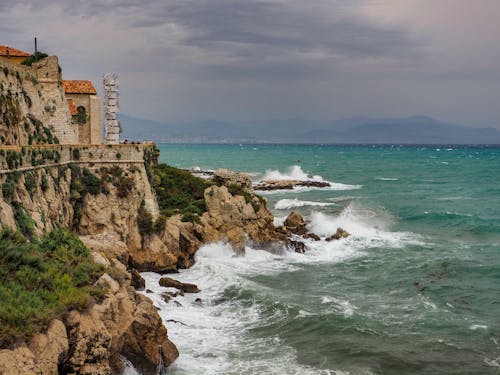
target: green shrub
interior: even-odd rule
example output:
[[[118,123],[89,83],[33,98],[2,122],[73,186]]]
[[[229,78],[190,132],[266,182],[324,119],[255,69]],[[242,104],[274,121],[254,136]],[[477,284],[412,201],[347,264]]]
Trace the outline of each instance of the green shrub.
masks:
[[[36,192],[38,185],[38,178],[36,172],[31,171],[25,173],[25,186],[27,190],[30,194],[31,195]]]
[[[41,52],[36,52],[35,54],[27,58],[20,63],[24,65],[30,66],[35,62],[36,62],[49,56],[45,53]]]
[[[185,171],[163,164],[158,164],[150,167],[150,180],[155,191],[160,209],[163,215],[170,216],[174,213],[179,213],[184,216],[185,221],[197,221],[202,214],[206,211],[204,196],[205,189],[210,186],[209,182],[203,179],[193,176],[190,172]]]
[[[13,206],[14,219],[15,219],[17,227],[22,234],[30,239],[34,235],[35,231],[35,224],[33,220],[29,215],[21,204],[17,202],[13,202],[12,206]]]
[[[41,177],[41,188],[43,192],[45,192],[47,191],[49,186],[48,183],[47,175],[45,174],[44,173]]]
[[[70,309],[85,310],[93,301],[101,299],[105,291],[92,285],[103,272],[103,267],[92,262],[90,252],[76,236],[61,229],[57,229],[39,238],[34,238],[29,242],[18,232],[6,230],[0,233],[0,295],[0,347],[6,347],[20,339],[27,339],[36,333],[46,329],[50,321],[55,318],[60,318]]]
[[[15,183],[12,181],[8,179],[2,184],[2,194],[4,199],[8,201],[9,201],[12,199],[15,189]]]
[[[139,233],[143,236],[151,234],[155,232],[155,228],[152,216],[145,208],[145,203],[143,200],[138,210],[137,223],[139,231]]]

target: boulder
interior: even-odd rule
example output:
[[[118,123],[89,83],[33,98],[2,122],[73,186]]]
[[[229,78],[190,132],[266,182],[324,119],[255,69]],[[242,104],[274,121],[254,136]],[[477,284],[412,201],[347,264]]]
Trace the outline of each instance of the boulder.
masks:
[[[131,279],[131,285],[137,290],[143,290],[145,287],[145,281],[144,279],[136,269],[132,269],[131,271],[130,269]]]
[[[342,238],[347,238],[350,234],[346,231],[343,229],[339,227],[334,235],[330,236],[326,238],[326,241],[338,240]]]
[[[291,240],[287,240],[286,244],[289,249],[293,250],[297,253],[301,253],[302,254],[306,252],[306,245],[303,243],[304,242]]]
[[[213,175],[213,180],[225,186],[235,185],[240,186],[244,189],[248,191],[252,191],[252,181],[249,175],[245,173],[231,171],[226,169],[220,169],[215,171]]]
[[[284,223],[284,225],[289,233],[290,233],[298,235],[304,235],[308,232],[307,231],[304,219],[301,215],[294,211],[292,211],[286,219]]]
[[[315,241],[319,241],[322,239],[319,236],[314,233],[307,233],[302,236],[307,239],[311,239]]]
[[[162,277],[159,281],[160,286],[165,287],[170,287],[175,288],[187,293],[197,293],[200,291],[196,285],[194,284],[188,283],[184,283],[168,277]]]

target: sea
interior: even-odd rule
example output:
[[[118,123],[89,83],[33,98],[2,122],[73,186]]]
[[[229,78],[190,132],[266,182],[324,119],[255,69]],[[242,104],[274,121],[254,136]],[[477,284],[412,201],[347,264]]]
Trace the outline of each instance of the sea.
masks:
[[[222,145],[160,144],[160,161],[176,167],[214,170],[221,167],[249,173],[254,181],[266,179],[305,179],[330,182],[331,187],[323,189],[306,188],[263,193],[279,225],[293,209],[303,215],[311,231],[319,235],[322,241],[305,240],[308,250],[304,255],[289,251],[273,253],[254,247],[246,247],[245,256],[236,256],[226,243],[209,243],[197,252],[195,266],[170,276],[185,282],[196,283],[202,291],[165,303],[160,294],[166,290],[158,285],[160,274],[142,273],[151,292],[146,294],[158,308],[170,338],[178,346],[181,355],[166,373],[173,375],[198,374],[357,374],[500,374],[500,148],[487,146],[418,145],[278,145],[226,144]],[[352,236],[336,241],[324,241],[339,228],[346,229]]]

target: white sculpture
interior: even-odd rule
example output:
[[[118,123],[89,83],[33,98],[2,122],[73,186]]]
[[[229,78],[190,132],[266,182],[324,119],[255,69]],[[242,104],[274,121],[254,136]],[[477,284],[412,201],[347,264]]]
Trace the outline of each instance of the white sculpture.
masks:
[[[106,73],[103,78],[104,92],[104,98],[103,102],[104,106],[105,140],[105,144],[120,144],[119,135],[121,132],[121,126],[119,121],[117,118],[117,114],[119,110],[119,90],[118,92],[119,83],[118,76],[114,73]]]

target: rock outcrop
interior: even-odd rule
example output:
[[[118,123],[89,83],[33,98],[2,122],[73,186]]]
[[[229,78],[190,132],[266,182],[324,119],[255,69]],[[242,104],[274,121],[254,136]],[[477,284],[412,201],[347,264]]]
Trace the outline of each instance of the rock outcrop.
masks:
[[[286,190],[292,190],[296,187],[311,187],[322,188],[331,187],[330,183],[324,181],[304,180],[267,180],[257,183],[253,188],[258,191]]]

